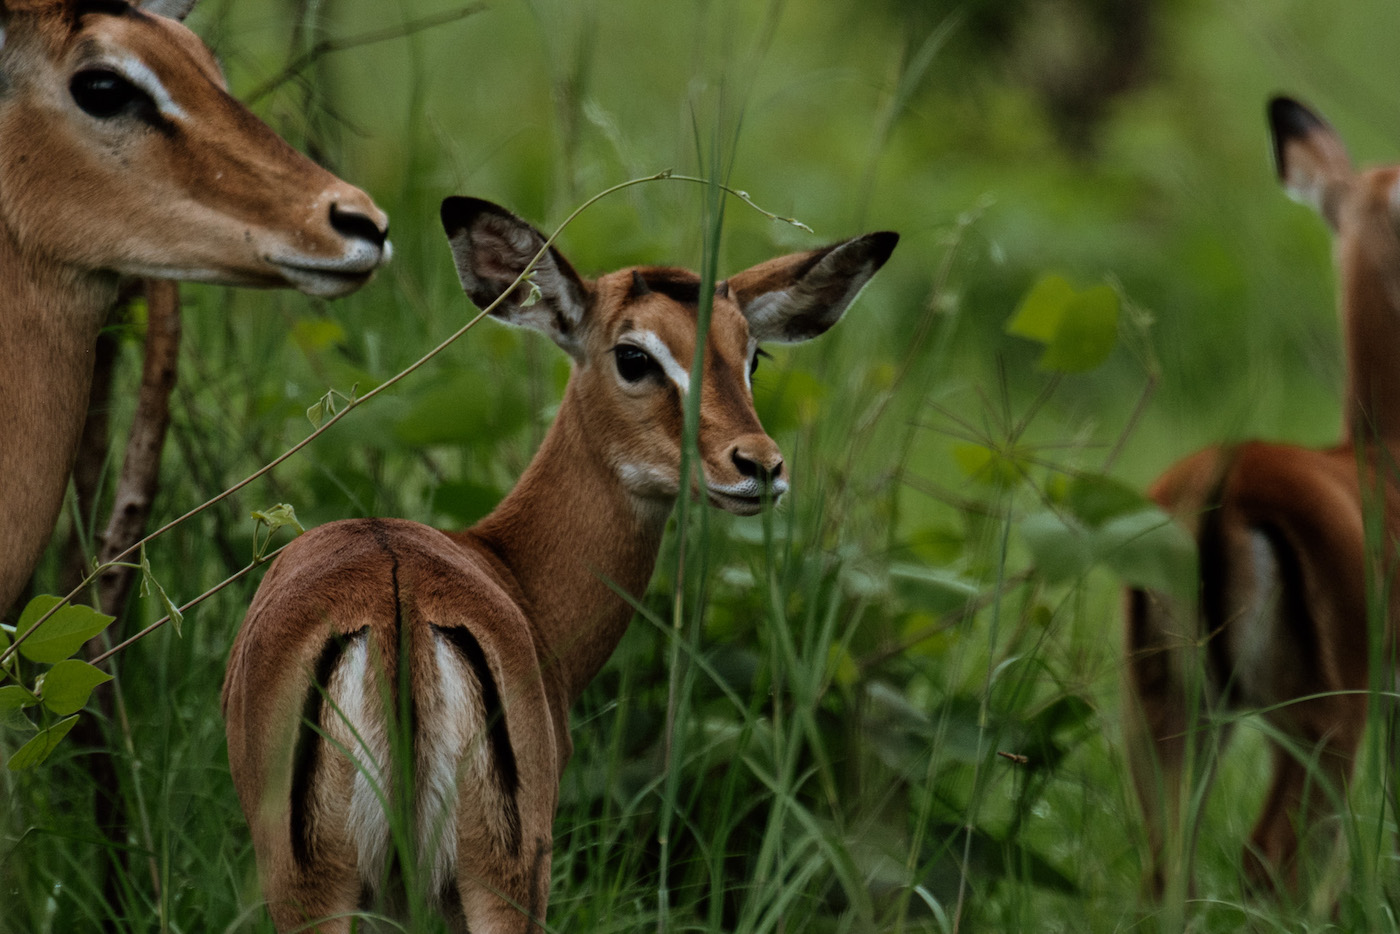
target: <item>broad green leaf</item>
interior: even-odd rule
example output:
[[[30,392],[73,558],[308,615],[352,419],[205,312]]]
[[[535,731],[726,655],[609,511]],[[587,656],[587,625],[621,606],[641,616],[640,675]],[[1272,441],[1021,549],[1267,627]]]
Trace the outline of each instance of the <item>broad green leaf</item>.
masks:
[[[11,639],[8,633],[4,627],[0,625],[0,654],[11,645]]]
[[[78,712],[85,706],[92,691],[95,687],[112,679],[111,675],[82,660],[66,659],[56,663],[42,679],[42,698],[44,706],[54,713],[63,716]]]
[[[1047,510],[1026,517],[1018,525],[1020,533],[1031,554],[1037,569],[1046,579],[1053,583],[1074,579],[1086,573],[1094,564],[1094,548],[1089,532],[1075,525],[1067,524],[1059,514]]]
[[[1158,509],[1150,508],[1111,519],[1100,530],[1099,552],[1103,560],[1125,583],[1175,594],[1187,600],[1194,599],[1197,576],[1197,545],[1188,532]]]
[[[947,569],[907,563],[894,563],[889,566],[892,588],[905,605],[930,612],[941,613],[956,609],[977,598],[981,589],[976,582]]]
[[[1065,307],[1059,325],[1037,365],[1042,370],[1070,373],[1083,372],[1095,368],[1105,360],[1117,342],[1118,329],[1119,297],[1110,286],[1101,285],[1075,295]]]
[[[1024,475],[1025,464],[1018,459],[982,445],[970,443],[963,443],[954,446],[952,451],[955,462],[967,478],[991,486],[1013,486],[1019,483]]]
[[[1060,328],[1065,310],[1076,294],[1074,289],[1064,277],[1057,274],[1048,274],[1041,277],[1026,294],[1006,327],[1007,333],[1048,344],[1053,341]]]
[[[35,695],[22,685],[14,684],[0,687],[0,715],[37,704],[39,700]]]
[[[113,617],[99,613],[90,607],[79,605],[67,605],[62,607],[20,645],[19,651],[27,660],[43,663],[55,663],[72,655],[86,642],[100,633],[113,621]],[[60,598],[44,595],[32,599],[21,616],[18,631],[22,633],[52,607],[60,602]]]
[[[41,731],[17,750],[8,762],[8,768],[13,772],[37,766],[47,759],[78,719],[75,715],[62,720],[50,727]]]
[[[1135,489],[1125,484],[1101,475],[1082,475],[1072,479],[1065,487],[1061,504],[1078,519],[1092,527],[1096,527],[1117,516],[1150,508],[1150,501]]]

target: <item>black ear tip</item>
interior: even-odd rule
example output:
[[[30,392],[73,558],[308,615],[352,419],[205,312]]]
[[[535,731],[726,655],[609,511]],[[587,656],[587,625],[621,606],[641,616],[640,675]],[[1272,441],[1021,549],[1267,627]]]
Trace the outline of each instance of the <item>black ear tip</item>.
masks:
[[[1326,126],[1325,122],[1308,108],[1294,99],[1286,96],[1275,96],[1268,103],[1268,118],[1271,129],[1277,138],[1284,139],[1299,137]]]
[[[1327,124],[1311,110],[1292,98],[1282,95],[1271,98],[1267,110],[1273,145],[1274,166],[1280,179],[1286,178],[1285,147],[1290,140],[1303,139],[1315,131],[1327,129]]]
[[[449,196],[443,200],[440,209],[441,221],[449,239],[467,228],[481,215],[488,213],[510,216],[509,212],[494,203],[479,198],[458,196]]]
[[[875,261],[876,269],[880,268],[889,258],[899,241],[900,236],[897,232],[889,231],[877,231],[866,236],[870,244],[872,257]]]

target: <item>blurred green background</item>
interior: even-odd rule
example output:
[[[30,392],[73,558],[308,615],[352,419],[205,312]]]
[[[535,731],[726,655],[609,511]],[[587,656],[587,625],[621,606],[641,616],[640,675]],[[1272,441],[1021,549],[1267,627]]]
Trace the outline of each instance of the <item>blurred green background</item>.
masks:
[[[1360,163],[1395,158],[1400,99],[1393,63],[1400,7],[1372,0],[1335,4],[1291,0],[678,0],[491,0],[466,17],[417,28],[460,7],[428,0],[203,0],[189,21],[222,58],[232,89],[297,146],[369,192],[391,216],[395,261],[359,294],[328,304],[293,294],[184,287],[186,334],[157,522],[179,514],[248,474],[309,432],[305,410],[330,389],[363,392],[402,369],[475,313],[458,286],[436,212],[448,193],[491,198],[550,231],[589,195],[632,176],[716,171],[766,209],[810,225],[813,235],[727,201],[719,273],[877,228],[900,231],[901,246],[840,327],[815,344],[777,349],[755,378],[760,414],[792,464],[793,492],[771,522],[705,516],[689,546],[705,559],[678,585],[670,538],[642,619],[574,715],[576,749],[558,818],[550,930],[1304,930],[1394,930],[1395,869],[1375,761],[1360,770],[1353,819],[1373,832],[1341,868],[1352,882],[1337,913],[1245,898],[1236,863],[1264,783],[1258,736],[1244,730],[1208,804],[1196,867],[1203,900],[1160,909],[1139,901],[1142,833],[1119,749],[1119,568],[1090,560],[1051,573],[1019,529],[1077,477],[1141,488],[1175,458],[1214,440],[1259,436],[1323,445],[1336,437],[1342,368],[1327,231],[1318,217],[1283,196],[1271,167],[1264,104],[1277,91],[1304,99],[1336,125]],[[66,748],[37,773],[0,777],[0,932],[271,930],[259,905],[250,847],[227,776],[216,684],[254,584],[236,586],[117,659],[122,718],[106,725],[133,825],[121,848],[99,841],[83,748]],[[176,599],[189,599],[249,561],[253,510],[288,501],[306,525],[357,515],[398,515],[448,527],[474,522],[511,486],[546,430],[568,371],[563,355],[541,337],[486,322],[390,393],[359,410],[265,480],[166,536],[150,552],[155,571]],[[658,180],[598,202],[561,235],[561,250],[588,274],[642,262],[700,266],[705,233],[700,185]],[[1003,330],[1028,288],[1051,271],[1082,288],[1109,283],[1122,300],[1117,348],[1093,371],[1057,377],[1037,369],[1040,347]],[[677,657],[683,669],[683,795],[665,798],[660,737]],[[140,308],[125,325],[116,419],[129,418],[140,363]],[[125,631],[161,615],[155,600],[134,598]],[[681,637],[671,631],[675,587],[687,597]],[[292,75],[283,69],[323,41],[330,48]],[[664,875],[654,840],[675,822]],[[56,590],[53,559],[36,586]],[[989,480],[987,461],[1012,467]]]

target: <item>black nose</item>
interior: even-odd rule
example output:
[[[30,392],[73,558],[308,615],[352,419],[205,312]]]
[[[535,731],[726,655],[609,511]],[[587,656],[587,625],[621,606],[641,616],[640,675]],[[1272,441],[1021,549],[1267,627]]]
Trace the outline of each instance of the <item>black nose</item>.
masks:
[[[783,469],[783,462],[779,459],[771,469],[763,466],[756,461],[746,456],[736,449],[731,453],[731,458],[736,467],[743,476],[756,479],[764,485],[770,485],[776,477],[780,477]]]
[[[337,204],[333,203],[330,208],[330,221],[332,228],[346,237],[366,240],[378,248],[382,249],[388,236],[387,226],[381,229],[375,221],[363,214],[353,211],[343,209]]]

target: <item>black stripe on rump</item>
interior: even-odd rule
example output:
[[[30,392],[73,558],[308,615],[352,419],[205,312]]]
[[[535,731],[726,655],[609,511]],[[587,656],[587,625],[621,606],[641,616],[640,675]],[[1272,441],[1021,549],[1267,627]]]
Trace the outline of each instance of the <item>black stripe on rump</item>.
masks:
[[[460,626],[442,627],[432,624],[433,630],[446,639],[470,666],[480,687],[482,702],[486,716],[492,753],[490,757],[491,768],[496,785],[505,802],[509,838],[506,842],[512,855],[518,855],[521,842],[521,827],[517,796],[519,788],[518,770],[499,690],[485,654],[478,641],[468,629]]]
[[[324,729],[322,717],[330,681],[346,649],[355,641],[364,638],[368,631],[368,626],[348,635],[334,635],[326,641],[313,667],[312,676],[303,704],[302,716],[293,753],[292,782],[290,800],[290,836],[294,860],[302,869],[309,866],[315,854],[315,817],[313,803],[316,776],[320,755],[321,740]]]

